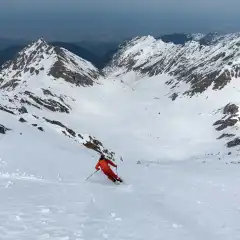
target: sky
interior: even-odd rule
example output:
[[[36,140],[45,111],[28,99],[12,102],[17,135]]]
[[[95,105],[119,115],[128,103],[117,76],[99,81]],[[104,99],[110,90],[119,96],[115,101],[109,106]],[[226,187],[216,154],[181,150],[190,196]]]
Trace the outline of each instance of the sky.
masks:
[[[239,22],[240,18],[238,11],[240,7],[240,0],[0,0],[0,37],[32,39],[40,37],[44,37],[48,40],[65,40],[70,41],[93,40],[103,41],[124,39],[139,35],[151,35],[156,36],[177,32],[184,32],[193,33],[200,32],[204,33],[212,31],[225,32],[234,32],[240,30]]]

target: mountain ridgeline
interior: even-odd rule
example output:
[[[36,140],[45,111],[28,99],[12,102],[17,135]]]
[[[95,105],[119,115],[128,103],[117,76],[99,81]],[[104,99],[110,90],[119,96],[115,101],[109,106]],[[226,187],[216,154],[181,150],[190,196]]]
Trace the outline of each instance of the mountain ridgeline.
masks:
[[[111,43],[113,42],[106,43],[88,43],[84,42],[76,43],[63,42],[59,41],[55,41],[53,42],[49,42],[50,45],[57,47],[61,47],[66,49],[70,51],[76,55],[81,57],[85,59],[90,62],[97,67],[97,68],[102,69],[111,58],[114,53],[116,52],[118,43]],[[6,62],[13,59],[17,54],[20,51],[28,44],[22,42],[18,43],[13,42],[12,44],[8,45],[5,46],[5,41],[1,49],[1,40],[0,43],[0,66],[4,64]]]
[[[42,38],[20,50],[20,46],[15,46],[10,54],[6,50],[5,55],[13,58],[3,64],[0,71],[0,89],[1,93],[0,110],[18,117],[24,123],[39,124],[54,125],[58,132],[98,152],[104,151],[113,159],[115,153],[107,148],[103,147],[103,143],[97,139],[108,138],[99,133],[95,117],[102,119],[112,117],[113,124],[122,124],[114,117],[119,114],[129,120],[133,121],[133,140],[139,141],[139,135],[147,142],[147,137],[137,128],[143,124],[144,129],[149,131],[148,136],[154,135],[157,131],[172,130],[176,123],[172,123],[167,119],[184,119],[183,124],[188,128],[192,123],[192,132],[200,127],[204,128],[209,137],[203,136],[203,131],[195,135],[201,138],[204,145],[204,153],[211,152],[211,146],[225,147],[224,154],[231,155],[228,149],[235,148],[237,154],[240,143],[240,133],[238,129],[239,119],[238,81],[240,77],[240,33],[221,35],[214,33],[205,35],[197,34],[188,35],[184,34],[165,35],[157,39],[151,36],[136,37],[117,46],[106,53],[104,58],[74,44],[56,42],[48,44]],[[114,114],[115,109],[109,110],[111,102],[120,101],[116,94],[111,95],[115,90],[124,99],[131,97],[128,108],[124,102],[118,106],[121,111]],[[147,114],[148,107],[146,103],[157,108],[158,116],[167,116],[157,122],[153,133],[149,123],[156,119],[154,107],[150,108],[152,112]],[[187,138],[191,142],[196,141],[190,131],[188,137],[176,127],[179,134],[178,142]],[[92,128],[93,133],[84,134],[76,123],[81,119],[85,119],[82,123],[85,132]],[[128,115],[134,109],[140,109],[139,115],[143,117],[138,119]],[[160,136],[156,136],[155,146],[162,144]],[[106,142],[113,148],[119,147],[110,142]],[[104,123],[99,120],[99,127],[103,127]],[[103,100],[108,94],[113,98]],[[148,120],[140,122],[148,114]],[[125,111],[131,106],[131,111]],[[172,133],[176,140],[176,133]],[[144,93],[137,95],[139,91]],[[44,127],[40,128],[44,131]]]
[[[119,42],[91,42],[87,41],[77,42],[70,42],[52,41],[48,44],[55,46],[62,47],[83,58],[95,65],[97,68],[102,69],[110,62],[113,56],[119,49]],[[180,44],[184,45],[186,43],[190,41],[198,41],[202,45],[206,45],[210,44],[217,35],[217,33],[210,33],[205,35],[201,34],[192,34],[176,33],[174,34],[164,35],[160,37],[156,38],[168,43]],[[0,39],[0,66],[4,64],[5,62],[13,59],[19,51],[20,51],[28,44],[30,44],[30,42],[26,40],[18,40],[4,39]]]

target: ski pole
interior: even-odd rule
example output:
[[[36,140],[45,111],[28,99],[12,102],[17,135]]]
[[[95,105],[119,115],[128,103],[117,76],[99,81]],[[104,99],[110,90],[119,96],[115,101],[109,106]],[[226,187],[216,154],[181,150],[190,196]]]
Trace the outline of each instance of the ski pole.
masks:
[[[91,177],[97,172],[100,170],[96,170],[95,172],[90,175],[90,176],[85,179],[86,180],[87,180]]]

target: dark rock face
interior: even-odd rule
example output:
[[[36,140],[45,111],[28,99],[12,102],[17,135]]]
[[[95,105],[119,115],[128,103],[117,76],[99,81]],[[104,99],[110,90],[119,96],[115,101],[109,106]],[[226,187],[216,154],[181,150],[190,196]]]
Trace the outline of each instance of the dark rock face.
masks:
[[[58,121],[54,120],[46,119],[48,118],[43,118],[45,121],[51,124],[53,124],[63,128],[62,132],[64,135],[72,138],[78,140],[80,139],[81,141],[80,142],[84,142],[83,144],[86,147],[95,151],[99,153],[105,153],[108,158],[114,159],[114,157],[115,153],[110,151],[109,150],[104,148],[102,143],[96,139],[90,136],[89,137],[90,140],[86,140],[85,143],[84,141],[84,137],[79,133],[75,132],[74,130],[69,128],[62,123]],[[69,135],[70,133],[70,136]]]
[[[237,114],[239,109],[239,107],[237,105],[228,103],[223,109],[223,111],[224,117],[220,120],[219,120],[214,123],[213,122],[213,126],[219,126],[215,129],[218,131],[222,131],[222,130],[232,126],[236,125],[237,121],[238,123],[240,119],[239,119]]]
[[[28,104],[29,106],[33,106],[39,109],[42,109],[37,105],[32,103],[26,99],[23,99],[23,98],[19,101],[24,104]]]
[[[69,109],[65,106],[59,102],[56,101],[52,99],[41,99],[40,97],[36,96],[32,93],[28,91],[23,92],[28,96],[35,102],[40,105],[52,111],[57,112],[62,112],[69,113]]]
[[[84,146],[88,148],[98,152],[101,153],[99,146],[90,141],[89,141],[85,143],[84,142]]]
[[[0,132],[1,134],[5,134],[6,130],[5,132],[5,128],[0,125]]]
[[[6,132],[6,128],[2,125],[0,123],[0,132],[1,134],[5,134]]]
[[[74,137],[76,137],[76,133],[71,129],[68,128],[66,129],[68,133],[72,135]]]
[[[171,97],[173,101],[177,99],[176,98],[178,97],[178,94],[177,93],[173,93],[171,96]]]
[[[24,118],[21,117],[19,120],[19,122],[23,122],[21,123],[27,122]]]
[[[51,120],[46,118],[44,118],[46,121],[52,124],[57,125],[64,128],[68,128],[60,122],[55,120]]]
[[[101,150],[103,147],[102,143],[99,141],[95,139],[93,139],[90,135],[90,141],[88,141],[82,145],[84,145],[84,146],[95,151],[99,153],[103,153],[102,152],[110,158],[113,159],[114,157],[114,153],[109,151],[110,150],[104,149],[103,151]]]
[[[18,109],[19,113],[24,114],[24,113],[28,113],[27,109],[25,108],[27,107],[22,106],[22,107]]]
[[[214,124],[213,122],[213,126],[220,125],[221,125],[226,121],[222,120],[217,120]]]
[[[82,139],[84,139],[82,135],[80,134],[78,134],[78,137]]]
[[[38,128],[40,131],[44,131],[44,129],[42,127],[38,127]]]
[[[234,127],[240,120],[238,116],[239,108],[236,104],[233,104],[229,103],[223,108],[222,112],[224,115],[222,118],[214,123],[213,126],[217,126],[216,129],[218,131],[226,130],[231,127]],[[226,143],[226,146],[229,148],[235,147],[239,145],[240,145],[240,139],[239,137],[235,137],[236,135],[231,133],[227,133],[225,131],[222,135],[217,138],[218,139],[224,139],[222,138],[233,139]]]
[[[0,85],[0,89],[4,89],[13,90],[19,85],[20,80],[16,79],[13,79],[7,82],[1,86]]]
[[[239,107],[234,104],[229,104],[231,103],[228,104],[224,107],[223,114],[229,114],[234,115],[234,114],[238,113],[239,109]]]
[[[89,141],[84,144],[85,146],[98,152],[101,153],[101,147],[103,147],[103,146],[101,142],[97,140],[92,138],[93,137],[90,137],[90,141]]]
[[[0,105],[0,110],[3,111],[4,111],[13,115],[14,115],[16,114],[12,111],[8,109],[7,108]]]
[[[84,75],[84,70],[83,73],[77,72],[70,71],[70,70],[66,68],[64,63],[69,61],[65,53],[61,48],[55,47],[55,52],[57,53],[58,59],[53,66],[48,74],[58,79],[59,78],[61,78],[68,82],[77,86],[92,86],[94,82],[93,79],[97,79],[99,75],[96,71],[92,71],[90,75],[90,77],[85,74]],[[77,66],[77,63],[72,59],[71,58],[71,63],[75,66]]]
[[[237,119],[231,119],[231,117],[227,118],[229,119],[224,120],[220,120],[214,123],[214,125],[221,125],[217,127],[216,130],[219,131],[220,131],[227,128],[228,127],[234,126],[238,121]]]
[[[236,138],[233,140],[228,142],[227,145],[228,148],[236,147],[236,146],[240,145],[240,138],[238,138],[240,137]]]
[[[230,138],[235,136],[235,134],[222,134],[221,136],[216,139],[220,139],[225,138]]]
[[[44,94],[44,95],[49,96],[47,95],[52,96],[54,97],[56,95],[52,94],[53,93],[49,90],[47,89],[42,89],[42,90]]]
[[[0,134],[6,134],[6,132],[12,130],[10,129],[5,127],[4,125],[0,124]]]
[[[64,131],[65,136],[67,131],[68,132],[72,137],[76,137],[76,135],[75,131],[74,131],[71,129],[67,127],[63,124],[60,122],[55,120],[51,120],[46,118],[44,118],[47,122],[52,124],[57,125],[65,129],[66,131]]]

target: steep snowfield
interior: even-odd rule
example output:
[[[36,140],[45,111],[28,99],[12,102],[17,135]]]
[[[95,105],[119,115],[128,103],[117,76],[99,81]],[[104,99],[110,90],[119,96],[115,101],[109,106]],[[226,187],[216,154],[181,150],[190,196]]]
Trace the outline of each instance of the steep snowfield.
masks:
[[[91,88],[81,88],[75,93],[71,90],[71,96],[75,99],[78,104],[73,106],[70,114],[58,114],[50,112],[44,113],[51,119],[57,118],[62,122],[67,124],[80,132],[91,133],[113,150],[127,160],[136,162],[140,159],[163,160],[180,160],[192,158],[192,157],[201,159],[206,158],[209,153],[215,155],[216,159],[228,157],[228,152],[232,152],[233,155],[238,154],[237,149],[232,150],[225,147],[228,139],[216,140],[222,133],[233,133],[239,136],[238,123],[234,126],[230,126],[222,131],[216,131],[213,123],[222,118],[222,110],[230,101],[239,104],[238,97],[239,93],[238,84],[238,80],[233,81],[221,91],[215,91],[209,90],[200,96],[191,98],[191,100],[187,97],[181,97],[176,101],[172,101],[167,95],[172,93],[168,86],[164,84],[168,77],[161,78],[157,77],[147,77],[138,79],[136,74],[131,72],[118,79],[103,79],[99,80],[101,84],[92,86]]]
[[[239,239],[240,202],[240,174],[237,165],[228,165],[216,162],[209,164],[203,164],[193,161],[171,162],[167,161],[155,162],[149,158],[139,164],[132,161],[118,162],[119,172],[126,182],[122,185],[117,186],[110,182],[99,172],[86,182],[85,178],[93,171],[98,156],[65,138],[60,138],[53,130],[46,133],[41,132],[31,127],[18,122],[7,114],[1,114],[1,121],[13,130],[0,139],[0,150],[1,154],[0,169],[0,190],[1,194],[0,203],[0,238],[11,240],[42,240],[49,239],[53,240],[114,239],[118,240],[129,239],[172,239],[210,239]]]
[[[206,159],[208,154],[213,154],[217,159],[228,157],[228,152],[232,152],[233,156],[238,154],[237,148],[232,151],[224,146],[229,140],[229,138],[216,139],[225,133],[234,134],[239,137],[238,122],[233,126],[230,126],[221,131],[216,131],[213,125],[216,121],[222,118],[223,109],[227,104],[232,102],[239,106],[238,94],[239,96],[238,80],[233,81],[221,91],[216,91],[208,90],[199,96],[190,98],[186,97],[179,97],[177,101],[173,101],[168,97],[172,91],[168,86],[164,84],[169,78],[167,75],[160,78],[156,76],[150,78],[146,77],[137,79],[137,75],[131,72],[117,79],[99,79],[99,84],[93,86],[88,88],[78,88],[67,85],[59,80],[60,84],[50,86],[50,90],[55,94],[64,96],[65,105],[69,106],[70,112],[66,113],[51,111],[44,108],[39,109],[33,106],[25,105],[29,112],[14,116],[19,119],[21,117],[27,120],[29,125],[36,124],[43,127],[46,132],[45,126],[49,127],[49,123],[43,120],[45,118],[58,121],[77,132],[83,134],[91,134],[102,142],[106,147],[111,149],[125,159],[135,161],[148,158],[152,160],[180,160],[192,158]],[[7,102],[8,96],[3,103],[4,106],[12,106],[13,103]],[[58,127],[53,125],[54,130],[63,135]],[[40,88],[38,96],[44,97]],[[32,88],[32,91],[37,92],[39,88]],[[22,104],[18,101],[16,106],[20,107]],[[39,119],[35,119],[32,114],[39,117]],[[9,96],[5,90],[4,95]]]

